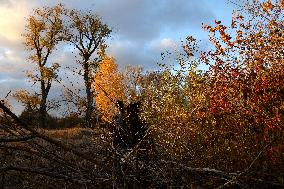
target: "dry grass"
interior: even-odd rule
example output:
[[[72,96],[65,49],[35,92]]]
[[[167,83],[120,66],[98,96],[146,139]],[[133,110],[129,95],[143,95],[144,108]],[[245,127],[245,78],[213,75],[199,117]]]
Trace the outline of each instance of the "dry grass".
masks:
[[[43,132],[51,137],[59,138],[72,139],[80,139],[84,137],[97,136],[101,134],[106,132],[105,130],[97,128],[95,129],[82,128],[78,127],[73,127],[75,128],[70,128],[54,130],[49,130],[41,129],[38,131]]]

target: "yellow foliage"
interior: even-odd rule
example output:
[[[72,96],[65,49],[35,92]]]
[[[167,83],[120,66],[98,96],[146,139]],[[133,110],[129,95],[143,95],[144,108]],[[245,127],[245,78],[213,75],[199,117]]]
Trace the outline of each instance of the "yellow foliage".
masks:
[[[116,63],[114,58],[110,57],[105,57],[100,64],[98,72],[95,74],[95,78],[93,83],[92,86],[96,93],[96,94],[95,98],[97,107],[101,113],[102,115],[102,119],[105,121],[110,121],[117,112],[118,111],[115,106],[115,102],[118,100],[125,100],[125,96],[123,87],[122,82],[122,75],[119,73],[117,64]]]
[[[39,106],[40,102],[40,100],[38,96],[36,95],[34,95],[25,90],[21,89],[19,90],[17,90],[12,96],[19,102],[20,102],[25,105],[25,106],[29,104],[33,109],[37,108]]]

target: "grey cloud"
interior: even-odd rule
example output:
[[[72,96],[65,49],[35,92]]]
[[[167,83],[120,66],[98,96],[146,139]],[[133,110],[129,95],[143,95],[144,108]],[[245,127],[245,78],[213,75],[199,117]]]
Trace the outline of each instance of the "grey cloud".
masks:
[[[120,67],[120,68],[124,68],[127,65],[131,65],[136,66],[141,65],[145,67],[145,69],[152,69],[156,67],[157,66],[156,62],[160,57],[159,53],[156,51],[147,47],[141,43],[130,42],[126,41],[118,41],[120,42],[113,43],[108,50],[110,55],[114,57],[117,61]]]
[[[8,45],[7,46],[1,45],[0,46],[0,70],[1,74],[0,75],[0,79],[3,78],[21,79],[25,79],[25,75],[24,71],[28,69],[32,69],[33,65],[29,63],[28,63],[27,59],[28,55],[27,54],[22,48],[18,47],[19,48],[14,48]]]
[[[121,0],[119,1],[106,0],[102,1],[98,1],[94,5],[95,10],[109,25],[113,26],[118,43],[125,44],[121,46],[110,43],[111,51],[114,55],[120,65],[130,64],[139,65],[143,65],[147,68],[151,68],[156,67],[156,62],[160,60],[160,54],[164,49],[155,49],[147,47],[153,41],[159,39],[162,33],[166,31],[170,33],[181,33],[188,28],[189,31],[195,29],[200,30],[202,22],[206,22],[212,17],[214,17],[213,13],[207,8],[199,5],[204,4],[203,0],[198,1],[180,0],[144,0],[142,4],[140,0]]]
[[[114,30],[113,37],[116,41],[110,41],[111,52],[113,53],[119,65],[132,64],[137,64],[146,65],[146,67],[153,65],[159,57],[160,52],[154,51],[145,47],[152,41],[157,39],[166,31],[170,33],[182,33],[187,30],[201,29],[201,22],[207,22],[208,19],[214,16],[205,3],[204,0],[195,1],[189,0],[142,0],[101,0],[93,1],[83,0],[79,1],[73,0],[68,1],[64,0],[58,1],[50,0],[48,1],[42,1],[42,5],[54,5],[59,2],[63,3],[70,8],[89,9],[93,10],[107,22]],[[122,43],[126,41],[133,44],[132,46],[125,45],[122,47],[114,45],[115,42]]]
[[[170,25],[171,30],[179,29],[189,27],[194,27],[199,29],[201,25],[202,22],[206,21],[212,17],[213,17],[213,13],[204,6],[199,6],[204,4],[203,0],[197,1],[193,1],[183,0],[173,1],[167,0],[167,4],[163,4],[165,5],[160,8],[161,17],[159,18],[165,23]]]
[[[23,44],[24,40],[22,37],[22,41],[13,41],[6,38],[0,34],[0,49],[1,47],[3,48],[14,49],[12,50],[17,51],[21,53],[25,51],[24,42]]]
[[[104,1],[98,1],[96,5],[95,10],[108,22],[116,29],[118,35],[119,35],[124,39],[128,39],[137,41],[142,40],[151,40],[157,37],[166,29],[173,31],[188,27],[201,27],[201,21],[205,21],[214,15],[208,9],[199,7],[203,1],[176,0],[175,1],[169,0],[144,0],[142,4],[140,0],[126,0],[116,1],[106,0]]]
[[[95,1],[83,0],[79,1],[73,0],[69,1],[63,0],[60,1],[51,0],[47,1],[42,1],[42,4],[47,5],[54,5],[60,2],[66,4],[67,7],[72,8],[89,9],[94,10],[97,14],[103,18],[103,20],[113,27],[115,34],[119,36],[122,40],[147,41],[154,39],[167,29],[171,31],[175,31],[186,28],[195,28],[199,29],[201,26],[201,22],[205,22],[214,16],[203,0],[196,1],[190,0],[137,0],[99,0]]]

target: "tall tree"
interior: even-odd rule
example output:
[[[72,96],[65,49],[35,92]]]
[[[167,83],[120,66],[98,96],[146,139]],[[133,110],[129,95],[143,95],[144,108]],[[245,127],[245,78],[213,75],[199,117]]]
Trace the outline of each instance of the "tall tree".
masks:
[[[98,109],[102,114],[102,118],[105,122],[106,121],[112,120],[113,116],[118,113],[118,111],[115,107],[115,102],[118,100],[125,101],[126,98],[124,93],[125,93],[122,83],[122,74],[118,71],[118,66],[115,61],[113,57],[107,57],[102,60],[102,61],[99,66],[99,69],[95,76],[95,81],[94,79],[93,87],[95,90],[97,94],[95,98],[96,100],[96,104]]]
[[[61,17],[64,9],[63,9],[62,5],[56,5],[58,6],[39,8],[34,10],[33,15],[29,16],[27,20],[26,33],[24,34],[25,40],[26,49],[30,52],[29,60],[36,65],[36,69],[35,73],[28,73],[28,77],[35,83],[40,83],[40,107],[39,109],[41,126],[46,127],[47,107],[47,99],[52,83],[57,77],[56,73],[59,67],[58,63],[51,64],[48,60],[52,52],[56,49],[56,45],[61,41],[64,36],[64,32]]]
[[[69,31],[68,32],[68,37],[67,41],[79,52],[80,59],[78,61],[82,68],[82,75],[84,80],[86,95],[86,107],[86,114],[85,116],[87,128],[92,126],[92,115],[95,108],[94,99],[94,92],[92,88],[92,82],[94,78],[94,73],[98,67],[101,57],[106,47],[105,42],[106,38],[108,38],[111,32],[108,26],[102,22],[100,17],[89,12],[85,13],[80,11],[75,10],[71,10],[67,12],[68,22],[67,21]]]

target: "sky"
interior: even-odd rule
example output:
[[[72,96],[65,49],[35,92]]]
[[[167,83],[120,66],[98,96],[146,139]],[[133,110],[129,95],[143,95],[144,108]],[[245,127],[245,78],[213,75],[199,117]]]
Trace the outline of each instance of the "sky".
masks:
[[[58,3],[62,3],[68,8],[73,8],[87,10],[92,10],[102,18],[102,20],[112,28],[113,32],[109,41],[108,54],[114,57],[117,61],[118,65],[122,68],[126,65],[141,65],[147,70],[155,69],[161,58],[160,54],[166,50],[178,46],[180,41],[191,35],[201,41],[201,47],[205,48],[209,45],[207,34],[202,28],[202,23],[211,24],[216,20],[223,20],[221,21],[229,26],[232,12],[235,7],[226,0],[0,0],[0,99],[4,98],[9,91],[15,92],[16,90],[23,89],[38,91],[38,86],[31,84],[26,78],[26,71],[32,70],[32,64],[27,60],[29,55],[23,44],[24,39],[22,35],[25,31],[26,19],[31,14],[33,9],[39,7],[56,5]],[[69,51],[64,48],[60,48],[53,54],[50,60],[65,65],[71,64],[76,65],[74,55]],[[50,92],[50,98],[56,98],[62,91],[60,84],[55,83]],[[10,97],[9,98],[15,112],[19,113],[23,110],[22,106]],[[67,71],[61,70],[62,73]]]

